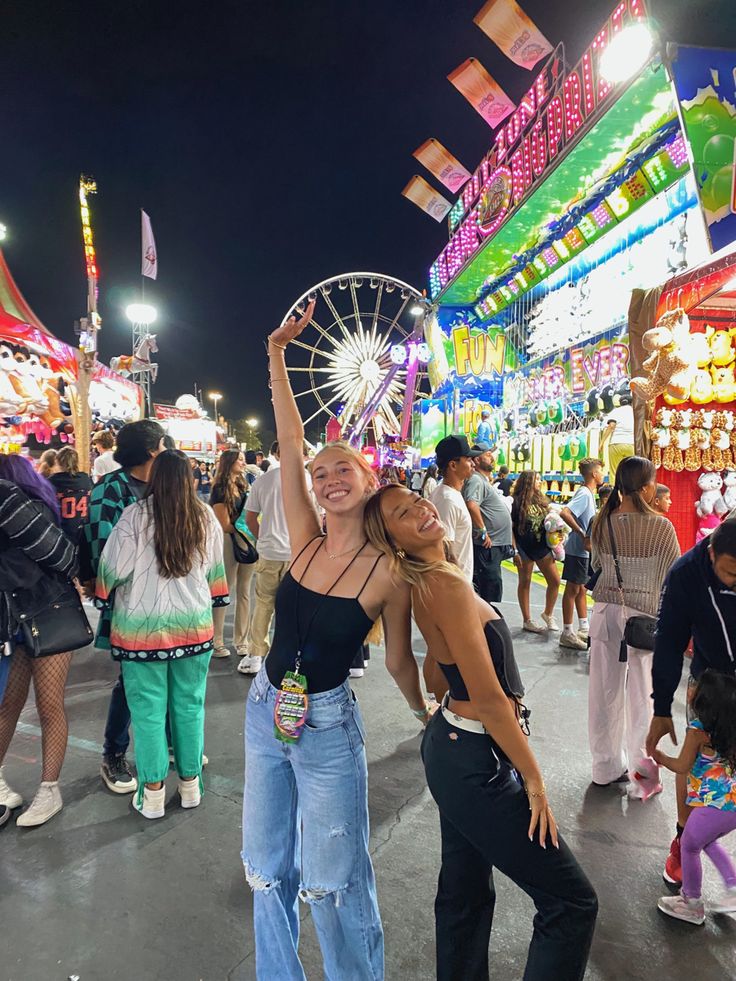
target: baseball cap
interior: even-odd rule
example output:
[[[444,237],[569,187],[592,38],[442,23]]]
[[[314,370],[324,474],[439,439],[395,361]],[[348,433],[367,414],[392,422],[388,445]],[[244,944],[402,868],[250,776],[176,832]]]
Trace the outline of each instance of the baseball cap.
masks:
[[[444,438],[435,446],[436,461],[437,465],[441,470],[445,467],[453,460],[463,457],[476,457],[483,453],[483,449],[471,449],[466,438],[463,436],[452,435]]]
[[[476,451],[475,455],[479,455],[488,451],[492,450],[492,446],[488,442],[484,441],[476,441],[471,448],[471,452]]]

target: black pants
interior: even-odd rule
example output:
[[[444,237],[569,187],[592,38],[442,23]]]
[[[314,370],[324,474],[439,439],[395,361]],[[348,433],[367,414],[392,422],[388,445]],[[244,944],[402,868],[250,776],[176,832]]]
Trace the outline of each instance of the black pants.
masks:
[[[121,672],[111,694],[104,736],[103,756],[122,755],[126,753],[130,742],[130,733],[129,733],[131,718],[128,706]]]
[[[597,914],[597,896],[563,839],[556,850],[548,840],[546,849],[528,839],[529,807],[527,796],[508,766],[500,763],[490,737],[454,728],[438,712],[427,726],[421,747],[429,788],[441,812],[442,862],[435,905],[438,981],[488,981],[488,951],[495,899],[493,867],[505,874],[531,897],[538,908],[523,981],[581,981],[584,976]]]
[[[499,603],[502,599],[503,586],[501,564],[507,550],[505,546],[493,546],[485,548],[478,544],[473,543],[473,586],[482,599],[489,603]]]

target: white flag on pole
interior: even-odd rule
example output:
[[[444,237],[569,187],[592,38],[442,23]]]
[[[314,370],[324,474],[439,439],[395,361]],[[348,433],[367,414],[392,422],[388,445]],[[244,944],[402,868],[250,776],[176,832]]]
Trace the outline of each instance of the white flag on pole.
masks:
[[[155,243],[150,218],[144,211],[141,211],[142,233],[142,261],[141,274],[154,280],[157,278],[158,265],[158,261]]]

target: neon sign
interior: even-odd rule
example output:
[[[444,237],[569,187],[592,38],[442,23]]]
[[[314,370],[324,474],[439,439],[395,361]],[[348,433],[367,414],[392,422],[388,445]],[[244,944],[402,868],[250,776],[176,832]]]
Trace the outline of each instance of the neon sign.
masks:
[[[563,60],[560,47],[544,68],[515,111],[497,132],[494,146],[467,184],[462,196],[462,213],[456,204],[452,214],[457,226],[449,242],[430,270],[430,289],[433,297],[448,284],[480,247],[494,235],[518,206],[544,178],[547,172],[576,139],[582,130],[613,96],[614,88],[599,74],[600,59],[610,40],[627,25],[646,19],[644,0],[622,0],[575,68],[563,79],[559,74]]]
[[[496,328],[493,334],[489,330],[473,334],[467,323],[453,329],[451,333],[452,348],[454,353],[455,369],[458,376],[473,375],[478,377],[494,374],[501,377],[504,373],[505,359],[505,335]]]
[[[102,322],[97,312],[98,286],[99,274],[91,224],[91,219],[87,196],[96,193],[97,186],[94,180],[81,176],[79,184],[79,197],[86,271],[88,283],[88,313],[94,328],[98,328]]]
[[[392,363],[399,365],[412,364],[417,360],[424,364],[428,363],[431,359],[432,355],[429,345],[424,342],[409,342],[409,345],[399,344],[393,345],[390,350],[390,358]]]

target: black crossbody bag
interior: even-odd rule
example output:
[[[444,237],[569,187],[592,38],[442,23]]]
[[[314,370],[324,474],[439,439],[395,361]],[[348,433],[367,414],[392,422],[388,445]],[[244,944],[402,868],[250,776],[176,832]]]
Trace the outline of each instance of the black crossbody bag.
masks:
[[[619,662],[628,662],[628,647],[649,651],[654,651],[655,636],[657,621],[655,617],[643,614],[639,614],[626,618],[619,656]],[[626,606],[624,592],[624,588],[610,514],[607,514],[607,521],[612,553],[618,585],[621,594],[622,612]]]

